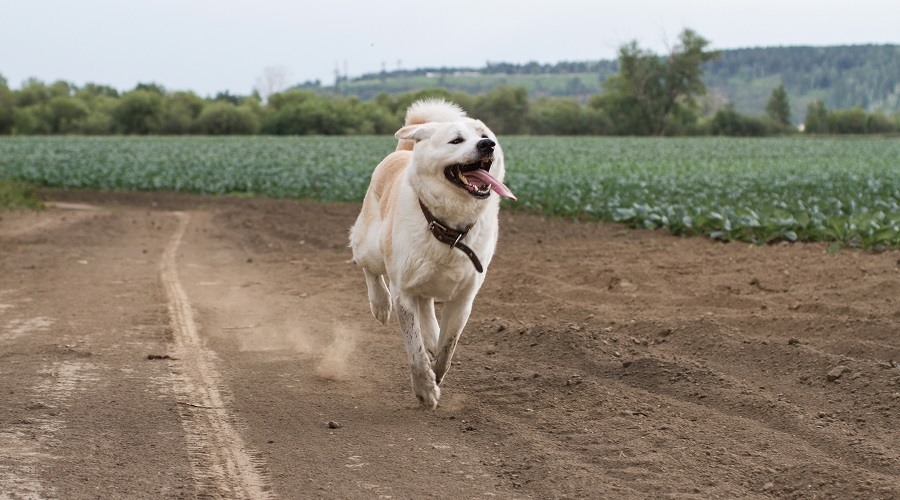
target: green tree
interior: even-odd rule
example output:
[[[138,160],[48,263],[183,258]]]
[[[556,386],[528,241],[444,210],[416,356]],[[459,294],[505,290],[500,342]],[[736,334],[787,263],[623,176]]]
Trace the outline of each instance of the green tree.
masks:
[[[766,106],[766,113],[773,122],[781,127],[786,128],[791,125],[790,119],[791,113],[790,106],[787,94],[783,84],[781,84],[774,89]]]
[[[88,115],[80,123],[80,132],[89,135],[107,135],[116,133],[116,123],[113,117],[112,111],[116,105],[115,99],[108,97],[101,97],[93,101]]]
[[[396,100],[389,94],[385,92],[380,92],[371,101],[377,106],[387,111],[392,114],[395,114],[397,111],[397,107]]]
[[[307,134],[339,135],[356,133],[357,119],[350,103],[347,99],[339,98],[323,98],[306,101],[300,108],[299,113]]]
[[[52,127],[47,120],[42,105],[27,106],[14,108],[13,113],[13,122],[12,133],[18,135],[37,135],[50,134],[52,131]]]
[[[450,100],[458,105],[470,115],[476,110],[478,98],[477,96],[467,93],[461,92],[456,92],[451,95]],[[400,123],[402,123],[401,119]]]
[[[92,83],[87,83],[86,85],[76,91],[75,96],[87,101],[97,97],[112,97],[114,98],[119,97],[119,92],[114,88],[110,86]]]
[[[192,92],[174,92],[163,97],[161,105],[160,127],[158,132],[165,134],[184,134],[191,133],[195,127],[195,122],[206,104],[204,100]]]
[[[897,131],[897,124],[883,113],[877,111],[870,114],[868,118],[867,129],[867,133],[892,133]]]
[[[805,122],[804,132],[809,134],[824,133],[829,133],[828,115],[828,111],[822,98],[809,103],[807,107],[807,112]]]
[[[351,111],[357,122],[353,128],[353,132],[359,134],[378,135],[393,134],[400,127],[400,123],[394,114],[390,112],[389,108],[380,106],[375,101],[361,101],[357,99],[351,99],[350,104],[352,109]]]
[[[152,90],[134,90],[123,95],[118,101],[112,113],[119,130],[126,134],[149,134],[159,131],[162,113],[162,95]]]
[[[268,107],[276,111],[291,105],[301,104],[307,100],[321,98],[318,94],[310,91],[294,89],[270,95],[268,98]]]
[[[65,134],[78,132],[81,124],[80,122],[89,115],[89,108],[83,101],[77,98],[63,95],[59,95],[50,99],[44,106],[44,111],[45,119],[50,126],[50,133],[57,134]]]
[[[354,111],[353,106],[347,99],[320,96],[310,92],[294,90],[270,96],[269,101],[275,108],[267,117],[262,127],[263,133],[278,135],[309,135],[314,134],[333,135],[353,133],[358,133],[359,118]]]
[[[628,90],[623,87],[623,80],[617,76],[608,78],[605,82],[606,92],[591,97],[588,102],[588,107],[596,113],[602,113],[609,117],[611,127],[609,133],[613,135],[649,135],[651,131],[649,121],[643,113],[637,100],[628,94]]]
[[[603,111],[582,105],[574,98],[540,97],[531,102],[529,110],[528,125],[529,133],[540,135],[568,135],[609,134],[612,127]]]
[[[531,102],[528,127],[531,133],[541,135],[577,135],[583,131],[583,108],[575,98],[560,98],[542,97]]]
[[[706,50],[710,42],[692,30],[686,28],[679,36],[678,42],[667,57],[663,58],[639,47],[636,41],[621,46],[619,50],[620,73],[604,81],[607,96],[603,99],[593,101],[595,107],[608,107],[614,123],[618,115],[631,130],[619,130],[625,133],[663,135],[670,125],[670,120],[677,115],[681,120],[685,115],[682,108],[696,107],[696,97],[706,93],[706,87],[702,80],[704,63],[720,55],[718,51]]]
[[[62,80],[58,80],[52,84],[48,88],[50,93],[50,97],[63,96],[72,96],[76,94],[77,88],[75,85],[68,82]]]
[[[763,119],[755,117],[742,115],[735,110],[731,105],[716,112],[710,123],[709,133],[713,135],[756,137],[768,135],[770,132],[767,127],[767,122]]]
[[[237,106],[225,101],[220,101],[207,105],[197,118],[197,131],[203,134],[216,135],[246,135],[258,133],[260,125],[258,117],[249,109]]]
[[[853,108],[844,110],[836,110],[828,113],[828,128],[829,132],[837,134],[865,134],[868,130],[868,114],[860,107],[858,106]]]
[[[213,99],[213,101],[218,102],[226,102],[231,104],[235,106],[242,104],[243,98],[240,96],[232,94],[228,90],[217,92],[217,94]]]
[[[152,82],[148,83],[138,83],[135,87],[134,91],[145,91],[161,95],[161,96],[166,94],[165,88],[160,84]]]
[[[16,98],[16,106],[22,108],[34,105],[42,104],[49,100],[52,96],[51,91],[44,82],[34,78],[31,78],[24,82],[19,90],[15,92]]]
[[[524,87],[500,86],[479,97],[471,115],[486,122],[494,132],[502,134],[514,134],[526,132],[528,109],[528,94]]]

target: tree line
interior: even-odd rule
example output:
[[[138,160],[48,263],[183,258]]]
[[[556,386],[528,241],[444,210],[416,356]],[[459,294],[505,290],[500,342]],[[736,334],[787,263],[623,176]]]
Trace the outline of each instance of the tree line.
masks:
[[[748,116],[727,105],[714,108],[706,96],[703,66],[719,57],[719,52],[708,49],[710,42],[692,30],[683,30],[668,56],[660,57],[632,42],[619,47],[618,72],[604,80],[603,91],[584,101],[562,97],[530,97],[523,87],[501,86],[477,95],[435,88],[394,95],[382,93],[369,100],[331,95],[306,88],[283,91],[263,98],[257,93],[241,97],[224,92],[208,99],[186,91],[171,92],[156,84],[140,84],[125,93],[104,85],[88,84],[81,87],[62,81],[48,84],[32,78],[13,90],[0,75],[0,134],[32,135],[43,134],[187,134],[228,135],[249,134],[294,135],[391,134],[399,127],[408,104],[422,97],[443,97],[459,103],[469,114],[485,121],[499,134],[567,135],[709,135],[758,136],[797,132],[791,121],[791,108],[783,84],[773,89],[763,116]],[[860,108],[829,111],[821,100],[809,104],[805,126],[806,133],[831,134],[891,133],[900,132],[900,115],[888,116],[878,112],[867,112]]]

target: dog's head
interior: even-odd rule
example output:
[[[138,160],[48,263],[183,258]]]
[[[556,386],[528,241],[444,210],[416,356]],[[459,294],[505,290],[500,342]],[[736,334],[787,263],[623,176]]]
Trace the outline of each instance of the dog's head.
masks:
[[[502,150],[493,132],[481,121],[467,118],[451,122],[433,122],[403,127],[395,134],[397,138],[415,141],[413,167],[418,178],[432,186],[437,182],[448,183],[459,194],[481,200],[489,197],[492,190],[500,196],[515,199],[511,191],[503,184],[504,170]]]

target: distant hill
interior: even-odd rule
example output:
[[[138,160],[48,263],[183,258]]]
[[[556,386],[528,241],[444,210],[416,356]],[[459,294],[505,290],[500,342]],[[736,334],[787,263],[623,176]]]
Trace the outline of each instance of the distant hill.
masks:
[[[773,88],[782,82],[785,86],[792,106],[795,121],[800,121],[805,114],[807,102],[821,98],[831,110],[859,106],[870,111],[881,110],[892,113],[900,111],[900,45],[860,45],[825,47],[779,47],[724,50],[722,56],[705,66],[705,82],[716,93],[725,97],[742,113],[762,114]]]
[[[771,47],[723,50],[721,56],[705,65],[705,81],[710,90],[706,103],[710,112],[729,102],[741,113],[762,115],[771,92],[780,82],[785,85],[793,111],[793,122],[803,121],[808,101],[822,98],[830,109],[840,109],[858,106],[868,110],[880,110],[890,113],[900,112],[900,45],[854,45],[822,47]],[[297,87],[370,99],[382,92],[394,94],[431,87],[443,87],[452,92],[482,93],[501,85],[521,86],[528,90],[530,97],[551,96],[566,96],[584,100],[592,95],[603,91],[602,82],[619,70],[615,59],[583,62],[563,62],[555,64],[523,64],[489,63],[484,68],[426,68],[368,74],[353,78],[342,78],[337,89],[310,82]]]

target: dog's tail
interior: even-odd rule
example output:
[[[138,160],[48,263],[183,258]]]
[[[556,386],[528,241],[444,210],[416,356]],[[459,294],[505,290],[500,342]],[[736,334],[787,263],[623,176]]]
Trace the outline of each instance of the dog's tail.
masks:
[[[428,98],[413,102],[407,110],[405,122],[405,126],[422,124],[432,122],[450,122],[458,120],[466,116],[466,112],[462,108],[455,104],[447,101],[441,98]],[[414,145],[414,141],[406,139],[400,139],[396,150],[412,150]]]

